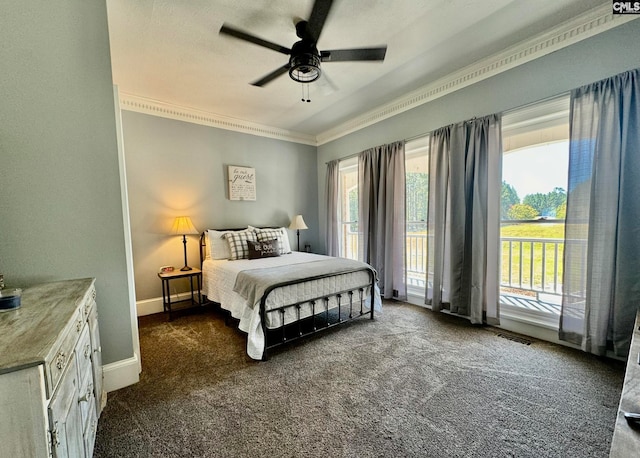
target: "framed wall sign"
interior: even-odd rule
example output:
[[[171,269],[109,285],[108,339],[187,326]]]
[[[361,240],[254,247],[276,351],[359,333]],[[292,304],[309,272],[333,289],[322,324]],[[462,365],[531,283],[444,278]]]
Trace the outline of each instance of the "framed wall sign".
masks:
[[[238,166],[228,166],[229,194],[229,200],[237,200],[256,201],[256,180],[255,169],[253,168]]]

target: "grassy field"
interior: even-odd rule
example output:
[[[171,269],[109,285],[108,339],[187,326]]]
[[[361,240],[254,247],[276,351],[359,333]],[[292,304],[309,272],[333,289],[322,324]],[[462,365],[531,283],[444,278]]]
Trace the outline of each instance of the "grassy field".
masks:
[[[520,223],[501,227],[501,238],[510,237],[537,239],[554,239],[560,243],[546,242],[534,242],[502,241],[501,276],[501,283],[528,289],[543,290],[551,292],[560,292],[560,287],[554,285],[559,285],[562,281],[562,274],[564,243],[564,224],[550,223]]]
[[[547,238],[564,239],[564,224],[552,223],[519,223],[521,224],[505,225],[501,226],[501,237],[514,237],[537,238]]]

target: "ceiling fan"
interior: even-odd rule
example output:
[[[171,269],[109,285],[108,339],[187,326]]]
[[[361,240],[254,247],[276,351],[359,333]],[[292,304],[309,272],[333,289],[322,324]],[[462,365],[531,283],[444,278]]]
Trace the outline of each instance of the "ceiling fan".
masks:
[[[364,48],[317,51],[317,43],[328,15],[332,6],[333,0],[316,0],[314,4],[308,21],[301,20],[295,24],[296,34],[300,39],[290,48],[285,47],[257,37],[226,24],[220,29],[220,33],[256,44],[290,56],[287,63],[270,73],[250,84],[261,87],[287,72],[294,81],[302,83],[311,83],[321,77],[321,62],[367,61],[383,61],[386,53],[386,45],[373,48]]]

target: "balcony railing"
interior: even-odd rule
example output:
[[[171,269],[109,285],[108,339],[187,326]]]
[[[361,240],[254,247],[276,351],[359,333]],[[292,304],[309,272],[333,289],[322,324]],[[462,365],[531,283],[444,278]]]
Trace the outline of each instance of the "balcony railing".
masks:
[[[511,237],[501,237],[501,288],[512,288],[527,291],[560,295],[562,291],[562,263],[564,247],[564,239],[533,238]]]
[[[532,294],[536,297],[540,294],[558,296],[562,294],[562,263],[564,252],[564,239],[514,237],[501,237],[501,271],[500,286],[502,290],[515,294],[523,293],[528,296]],[[425,233],[408,232],[406,236],[406,260],[407,284],[417,286],[424,286],[427,279],[427,260],[428,238]],[[351,230],[356,223],[343,224],[343,256],[354,259],[358,258],[358,233]],[[570,242],[583,245],[586,254],[586,245],[582,240]]]

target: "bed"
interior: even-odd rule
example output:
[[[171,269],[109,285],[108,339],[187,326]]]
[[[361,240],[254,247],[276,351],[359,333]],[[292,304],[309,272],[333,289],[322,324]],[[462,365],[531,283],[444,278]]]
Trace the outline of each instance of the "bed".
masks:
[[[247,355],[254,359],[266,360],[270,349],[335,326],[362,317],[374,318],[374,311],[381,309],[376,272],[371,266],[362,262],[302,252],[293,252],[289,245],[287,231],[283,228],[256,228],[250,226],[244,229],[210,230],[203,232],[200,238],[200,250],[203,280],[202,293],[208,301],[218,304],[238,321],[238,328],[247,334]],[[266,248],[267,256],[252,256],[246,252],[245,246]]]

